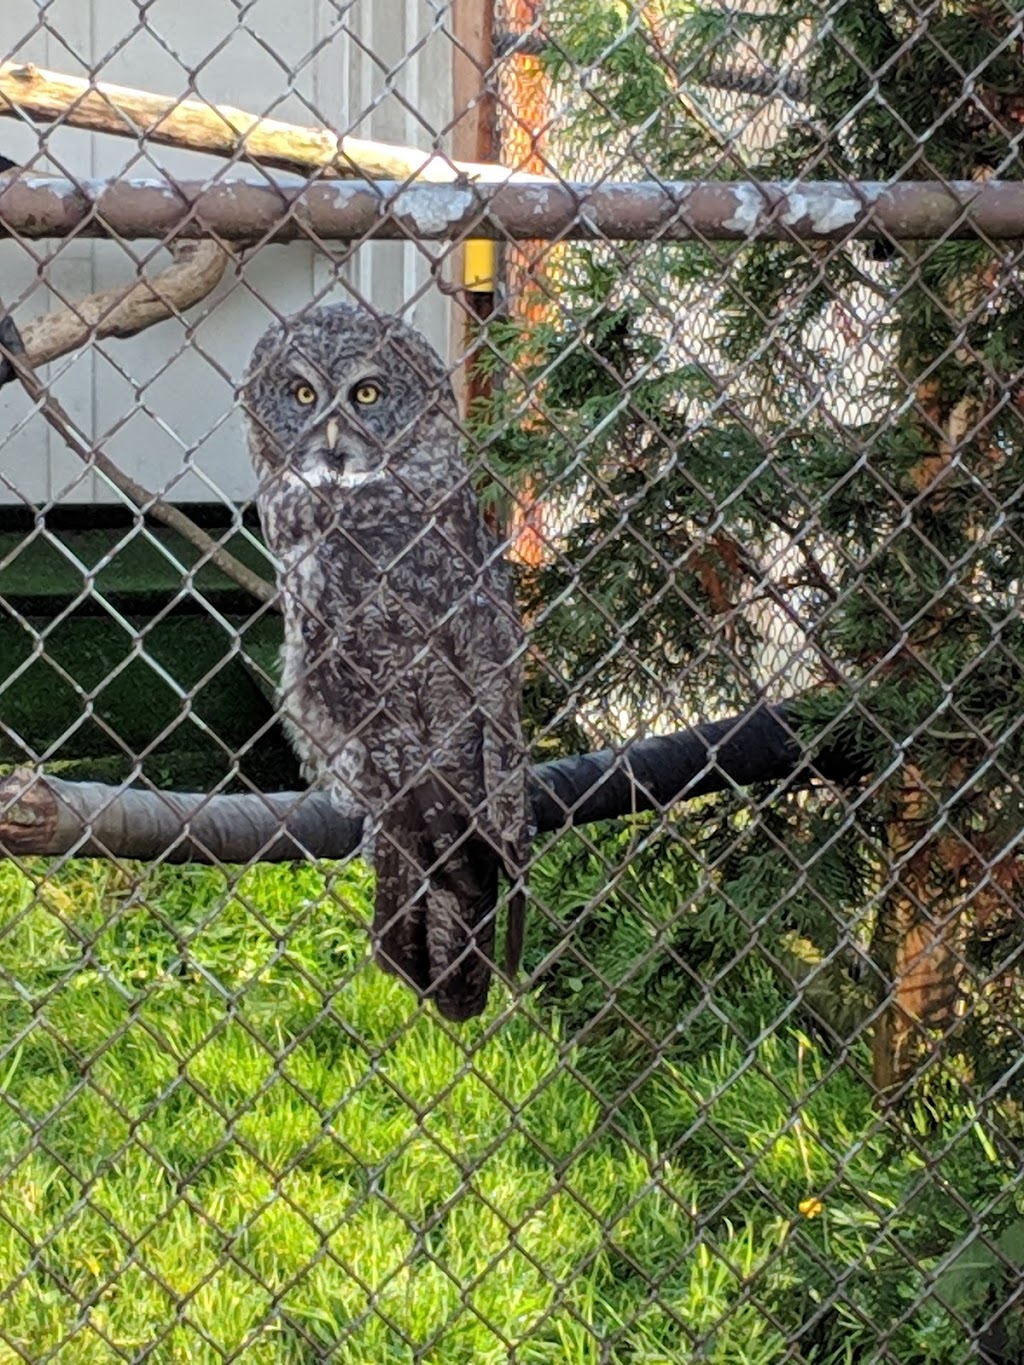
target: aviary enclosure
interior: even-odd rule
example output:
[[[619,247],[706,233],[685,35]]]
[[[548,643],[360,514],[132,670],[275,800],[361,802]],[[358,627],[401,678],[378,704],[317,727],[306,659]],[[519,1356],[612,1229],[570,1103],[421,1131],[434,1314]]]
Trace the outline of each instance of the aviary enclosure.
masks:
[[[379,1362],[1022,1362],[1021,1056],[1024,367],[1023,21],[1003,3],[761,0],[747,7],[605,0],[176,0],[7,0],[0,12],[0,803],[0,1361]],[[243,444],[240,387],[246,356],[269,321],[333,299],[400,316],[426,335],[451,369],[472,481],[506,553],[528,638],[523,709],[534,764],[527,937],[519,978],[496,984],[482,1018],[454,1027],[369,959],[372,871],[357,854],[362,826],[303,783],[279,715],[280,604]]]

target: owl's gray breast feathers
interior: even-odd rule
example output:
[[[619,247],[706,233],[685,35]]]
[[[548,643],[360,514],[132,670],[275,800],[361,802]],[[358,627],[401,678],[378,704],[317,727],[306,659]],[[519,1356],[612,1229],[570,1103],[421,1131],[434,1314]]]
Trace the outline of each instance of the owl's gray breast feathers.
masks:
[[[506,966],[514,971],[521,944],[527,835],[527,765],[520,720],[522,633],[503,571],[480,516],[458,445],[450,398],[440,360],[416,334],[353,309],[316,309],[271,343],[261,341],[246,392],[254,464],[261,477],[259,503],[265,534],[278,557],[286,630],[281,704],[304,767],[334,791],[341,804],[365,809],[373,825],[377,882],[374,933],[379,962],[434,999],[447,1018],[464,1019],[484,1008],[493,963],[499,868],[510,881]],[[287,397],[290,350],[301,342],[305,374],[323,375],[322,420],[331,444],[299,424]],[[344,408],[371,387],[367,367],[372,366],[374,426]],[[348,460],[356,472],[347,486],[335,476]]]

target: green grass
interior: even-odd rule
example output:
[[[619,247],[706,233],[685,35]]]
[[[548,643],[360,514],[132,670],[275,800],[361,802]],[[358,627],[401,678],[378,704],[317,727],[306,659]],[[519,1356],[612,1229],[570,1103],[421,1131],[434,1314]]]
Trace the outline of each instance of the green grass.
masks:
[[[552,985],[514,1009],[497,991],[487,1018],[453,1031],[365,959],[370,883],[362,867],[259,868],[230,880],[208,869],[125,870],[98,863],[73,863],[53,874],[0,863],[0,1362],[212,1361],[479,1364],[515,1361],[656,1365],[700,1359],[727,1365],[871,1360],[882,1323],[898,1357],[946,1364],[964,1357],[966,1332],[929,1277],[970,1227],[954,1188],[993,1203],[992,1225],[1018,1216],[999,1158],[969,1125],[951,1124],[934,1173],[911,1143],[894,1148],[859,1076],[789,1024],[754,1046],[722,1022],[733,1001],[726,986],[714,1015],[715,1046],[673,1039],[654,1051],[620,1020],[580,1043],[574,1005],[592,989],[572,964],[566,1005]],[[639,963],[659,923],[650,906],[607,918],[606,931]],[[651,1029],[668,1010],[665,993],[651,989]],[[734,999],[770,1001],[747,980]],[[808,1219],[799,1206],[820,1197],[824,1211]],[[798,1333],[803,1355],[787,1358],[787,1338]],[[594,949],[616,962],[614,943]]]

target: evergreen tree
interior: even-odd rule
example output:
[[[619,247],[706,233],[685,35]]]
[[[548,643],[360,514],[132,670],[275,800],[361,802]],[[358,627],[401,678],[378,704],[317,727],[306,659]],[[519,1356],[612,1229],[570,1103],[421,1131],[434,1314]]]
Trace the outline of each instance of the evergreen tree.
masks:
[[[622,944],[614,976],[605,957],[594,1012],[611,976],[655,1037],[702,995],[700,981],[749,980],[755,960],[775,972],[784,1013],[792,999],[837,1042],[872,1034],[874,1082],[881,1091],[979,1096],[1014,1064],[1024,1023],[1013,986],[1024,934],[1015,906],[1020,889],[1022,659],[1020,490],[1024,483],[1020,243],[940,242],[600,244],[561,246],[549,256],[545,321],[493,320],[486,331],[497,372],[510,374],[474,416],[491,465],[505,479],[529,478],[546,503],[556,552],[523,575],[536,648],[530,697],[539,741],[579,747],[579,726],[610,736],[725,714],[762,696],[798,695],[808,745],[826,735],[865,755],[875,778],[859,792],[765,792],[708,802],[599,849],[610,883],[634,898],[683,847],[698,875],[679,875],[676,899],[644,943]],[[549,153],[564,174],[597,167],[611,178],[892,180],[1017,178],[1024,67],[1015,15],[993,0],[915,10],[871,0],[831,7],[781,0],[768,12],[568,0],[545,11],[546,57],[556,88],[574,91],[561,109]],[[543,415],[523,421],[529,396]]]

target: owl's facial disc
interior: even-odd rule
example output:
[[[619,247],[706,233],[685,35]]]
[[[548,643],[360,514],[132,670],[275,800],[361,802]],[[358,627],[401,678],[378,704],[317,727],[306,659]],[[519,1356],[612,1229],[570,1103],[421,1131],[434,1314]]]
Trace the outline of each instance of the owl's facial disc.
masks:
[[[351,373],[336,377],[330,401],[322,405],[317,414],[322,422],[316,431],[324,463],[324,481],[343,488],[353,488],[384,477],[386,461],[386,440],[380,428],[386,389],[383,381],[373,374]]]
[[[328,376],[306,362],[304,357],[294,357],[285,393],[295,417],[293,452],[288,460],[293,477],[311,491],[329,488],[351,490],[386,477],[388,439],[385,383],[379,376],[362,369],[348,369]]]

